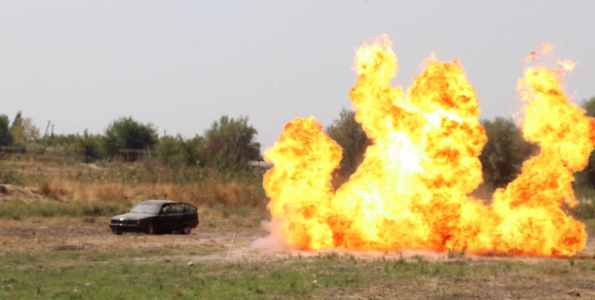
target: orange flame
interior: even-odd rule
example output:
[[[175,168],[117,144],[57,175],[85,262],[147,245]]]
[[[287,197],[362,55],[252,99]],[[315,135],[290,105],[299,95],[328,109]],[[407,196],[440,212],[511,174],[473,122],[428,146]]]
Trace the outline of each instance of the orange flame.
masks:
[[[544,55],[545,54],[549,52],[553,51],[554,45],[553,45],[549,43],[542,43],[541,47],[541,51]]]
[[[465,249],[474,253],[491,252],[532,255],[572,255],[584,247],[587,237],[583,225],[564,213],[560,208],[563,203],[575,204],[572,187],[573,173],[584,168],[595,143],[595,119],[585,117],[584,112],[569,103],[561,88],[560,72],[543,68],[529,68],[519,83],[526,104],[523,130],[526,140],[539,144],[541,152],[524,164],[521,175],[507,187],[496,191],[493,204],[488,206],[468,196],[482,181],[481,165],[478,157],[487,139],[478,119],[479,109],[475,91],[468,81],[458,61],[446,62],[427,60],[424,69],[405,94],[400,87],[391,87],[390,80],[397,72],[397,59],[388,36],[384,36],[374,44],[361,46],[356,53],[355,69],[359,76],[349,95],[357,109],[356,117],[373,143],[366,151],[365,159],[347,183],[334,192],[331,183],[332,173],[341,160],[341,147],[322,132],[322,126],[312,118],[297,119],[287,124],[279,140],[265,155],[265,159],[275,166],[265,174],[264,187],[271,200],[268,206],[274,219],[283,225],[278,229],[290,248],[313,250],[335,248],[366,250],[427,249],[442,251],[449,249]]]
[[[577,63],[570,60],[558,60],[557,63],[562,66],[565,71],[573,71]]]

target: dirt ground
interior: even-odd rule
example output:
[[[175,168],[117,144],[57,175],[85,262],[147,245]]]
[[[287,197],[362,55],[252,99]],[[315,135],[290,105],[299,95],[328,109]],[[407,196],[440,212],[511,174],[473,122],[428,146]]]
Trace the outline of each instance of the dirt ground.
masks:
[[[175,250],[167,252],[178,258],[196,262],[212,260],[230,261],[239,260],[266,260],[300,256],[305,257],[319,255],[320,252],[292,251],[273,246],[267,241],[269,233],[258,221],[249,218],[213,216],[207,219],[203,218],[200,225],[189,235],[168,234],[158,235],[150,235],[127,233],[120,236],[112,234],[108,227],[109,217],[87,217],[83,218],[61,217],[46,218],[42,217],[34,217],[15,220],[5,218],[0,221],[0,255],[25,251],[36,252],[67,250],[81,250],[89,253],[98,252],[107,252],[131,250],[151,252],[165,248]],[[415,256],[420,256],[429,261],[438,261],[447,259],[448,254],[416,250],[404,250],[396,252],[357,252],[337,250],[325,251],[353,255],[359,258],[374,258],[383,257],[388,259],[409,258]],[[577,259],[595,259],[595,230],[588,228],[589,238],[585,249],[573,256]],[[527,261],[538,261],[549,258],[508,257],[504,259],[513,259]],[[235,239],[230,253],[230,245],[235,234]],[[479,260],[487,256],[476,256]],[[470,258],[476,257],[468,254]],[[489,257],[495,259],[499,257]]]
[[[130,250],[150,252],[165,248],[178,250],[168,252],[184,256],[191,261],[212,260],[225,260],[229,247],[235,232],[236,236],[233,247],[232,258],[250,255],[257,255],[262,249],[251,248],[250,244],[255,240],[266,235],[266,231],[259,226],[240,228],[234,226],[238,221],[222,219],[202,223],[189,235],[167,234],[148,235],[131,233],[126,233],[120,236],[112,234],[108,227],[109,217],[87,218],[56,217],[52,218],[32,217],[19,220],[2,219],[0,223],[0,255],[27,251],[32,253],[49,251],[70,250],[82,250],[90,253],[97,252],[109,252]]]

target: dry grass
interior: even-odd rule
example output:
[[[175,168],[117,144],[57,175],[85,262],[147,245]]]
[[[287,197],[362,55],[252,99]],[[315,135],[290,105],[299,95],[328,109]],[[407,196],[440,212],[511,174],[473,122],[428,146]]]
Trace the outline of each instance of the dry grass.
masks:
[[[15,157],[0,161],[0,184],[8,183],[35,191],[36,197],[67,204],[117,205],[125,207],[147,199],[168,199],[191,203],[198,206],[207,206],[222,205],[231,207],[252,206],[264,207],[267,201],[261,186],[261,174],[250,170],[233,173],[225,173],[210,169],[190,166],[170,166],[147,162],[138,162],[133,164],[119,163],[107,163],[87,164],[72,162],[44,161],[30,157]],[[32,200],[17,196],[10,199],[26,202]]]
[[[261,195],[255,186],[251,184],[239,183],[235,181],[227,182],[187,183],[159,183],[155,184],[149,183],[128,184],[109,182],[87,183],[65,179],[58,177],[48,177],[43,180],[38,188],[41,194],[49,198],[62,202],[85,202],[118,203],[123,201],[135,203],[148,199],[168,199],[190,203],[200,206],[210,206],[220,204],[233,207],[244,205],[258,206],[264,204],[266,199]]]

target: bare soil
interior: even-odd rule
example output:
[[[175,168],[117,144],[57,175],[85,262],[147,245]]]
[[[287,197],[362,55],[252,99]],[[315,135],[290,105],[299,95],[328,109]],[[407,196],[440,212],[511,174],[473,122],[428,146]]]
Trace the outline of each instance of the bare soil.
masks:
[[[428,261],[440,261],[452,258],[452,254],[418,250],[403,250],[396,252],[361,252],[341,250],[330,250],[318,252],[287,250],[268,242],[268,232],[256,219],[248,217],[226,216],[222,214],[210,214],[208,218],[202,217],[200,225],[189,235],[169,234],[148,235],[132,233],[126,233],[120,236],[112,234],[108,227],[109,217],[33,217],[16,220],[5,218],[0,220],[0,255],[25,251],[32,252],[74,249],[91,252],[106,252],[132,250],[137,250],[150,252],[165,248],[176,250],[167,252],[174,256],[192,261],[217,260],[265,260],[293,257],[308,257],[332,252],[344,255],[352,255],[358,258],[369,259],[383,258],[390,259],[421,257]],[[595,260],[595,231],[589,227],[589,237],[586,248],[574,256],[575,259]],[[521,260],[526,262],[547,260],[551,258],[511,257],[481,255],[477,256],[466,254],[467,259],[494,259]],[[235,237],[231,252],[229,250],[235,233]]]

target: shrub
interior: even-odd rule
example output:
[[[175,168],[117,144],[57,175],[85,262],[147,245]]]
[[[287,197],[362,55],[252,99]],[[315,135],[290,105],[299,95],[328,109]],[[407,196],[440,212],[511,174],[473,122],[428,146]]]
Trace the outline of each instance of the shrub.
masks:
[[[355,112],[345,109],[340,112],[339,118],[333,121],[334,122],[325,129],[326,133],[342,147],[343,153],[342,159],[340,163],[339,175],[345,178],[349,177],[357,168],[363,160],[365,152],[368,146],[371,145],[371,141],[367,137],[362,127],[362,125],[355,120]]]
[[[13,141],[13,137],[10,131],[10,127],[9,125],[10,121],[7,115],[0,115],[0,146],[12,145]]]
[[[250,160],[258,160],[261,158],[260,151],[260,145],[256,140],[257,132],[255,128],[248,124],[248,117],[241,117],[238,119],[230,118],[227,116],[222,116],[219,121],[215,121],[205,133],[204,147],[202,147],[202,155],[205,159],[205,165],[213,167],[220,170],[238,170],[247,168],[247,162]]]
[[[523,139],[521,131],[511,119],[497,117],[495,120],[484,120],[481,122],[486,132],[488,140],[479,158],[481,162],[485,185],[495,188],[499,188],[505,186],[516,178],[521,170],[522,164],[533,153],[539,148],[527,142]]]
[[[201,137],[197,136],[191,139],[185,139],[179,135],[176,137],[168,136],[161,138],[157,147],[157,156],[160,162],[165,163],[170,165],[175,164],[197,165],[202,160],[199,155],[200,147],[204,139]]]
[[[124,117],[114,121],[109,125],[105,131],[104,146],[108,154],[113,155],[120,149],[152,149],[158,142],[157,130],[151,123],[143,124],[134,120],[130,117]]]

